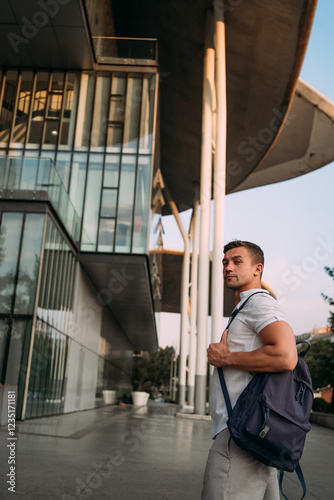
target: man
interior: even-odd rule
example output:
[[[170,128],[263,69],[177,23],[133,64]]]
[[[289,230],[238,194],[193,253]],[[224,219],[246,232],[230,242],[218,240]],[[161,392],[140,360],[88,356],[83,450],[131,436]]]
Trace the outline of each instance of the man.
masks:
[[[231,324],[229,330],[225,330],[220,342],[211,344],[207,350],[209,363],[215,367],[212,382],[211,396],[212,436],[214,441],[209,453],[203,483],[202,500],[280,500],[277,476],[277,470],[260,463],[236,445],[230,436],[227,426],[228,415],[216,367],[223,367],[225,380],[233,407],[241,393],[256,372],[278,372],[294,369],[297,363],[297,351],[293,332],[280,310],[276,300],[267,293],[261,293],[251,297]],[[264,263],[264,257],[261,248],[253,243],[242,241],[234,241],[224,246],[223,275],[226,286],[234,291],[236,306],[240,306],[248,297],[261,288],[261,279]]]

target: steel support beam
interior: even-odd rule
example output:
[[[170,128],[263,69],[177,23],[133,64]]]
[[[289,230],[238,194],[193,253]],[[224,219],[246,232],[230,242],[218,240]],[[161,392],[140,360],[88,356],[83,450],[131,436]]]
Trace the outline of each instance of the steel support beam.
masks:
[[[223,293],[222,262],[224,242],[225,208],[226,174],[226,126],[227,120],[226,87],[225,34],[225,27],[221,5],[221,2],[214,0],[214,16],[215,34],[214,39],[215,55],[216,111],[215,130],[216,134],[215,141],[216,146],[215,151],[213,188],[214,210],[213,233],[212,272],[211,301],[212,329],[212,342],[219,342],[222,334],[223,302]]]
[[[200,202],[201,209],[200,216],[200,232],[199,255],[198,282],[198,302],[197,323],[198,327],[197,336],[197,352],[195,386],[195,402],[194,409],[196,414],[206,414],[207,374],[207,354],[206,356],[207,340],[208,303],[209,289],[209,251],[210,209],[212,172],[212,139],[213,117],[214,74],[215,56],[213,46],[213,16],[212,11],[207,10],[206,15],[204,67],[203,76],[202,128],[201,161]]]
[[[189,238],[180,218],[178,209],[169,192],[166,186],[164,188],[164,194],[176,221],[182,236],[184,243],[184,253],[182,265],[181,286],[181,294],[180,307],[181,319],[180,338],[179,387],[178,401],[181,406],[185,406],[186,396],[186,366],[187,350],[189,343],[188,337],[189,319],[188,313],[189,293],[189,277],[190,255],[190,245]]]
[[[196,342],[197,324],[196,320],[197,312],[197,292],[198,270],[198,249],[199,245],[198,238],[198,209],[199,203],[198,199],[195,199],[194,204],[191,229],[192,243],[191,272],[190,308],[190,328],[189,351],[188,387],[187,402],[189,406],[194,406],[194,400],[195,378],[196,358],[196,349],[197,347]]]

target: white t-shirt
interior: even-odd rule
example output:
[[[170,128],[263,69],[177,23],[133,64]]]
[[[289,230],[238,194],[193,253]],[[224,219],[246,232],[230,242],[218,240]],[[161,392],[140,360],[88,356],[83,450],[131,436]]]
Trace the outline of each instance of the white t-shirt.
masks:
[[[231,352],[249,352],[257,349],[263,346],[258,334],[268,325],[276,321],[287,321],[279,308],[277,301],[267,292],[258,294],[248,300],[244,307],[236,316],[230,326],[227,341],[228,346]],[[228,415],[217,369],[215,367],[212,380],[210,404],[212,420],[212,439],[227,426]],[[255,374],[232,367],[224,367],[224,376],[231,402],[232,408],[235,404],[239,396]],[[263,289],[253,289],[240,293],[240,301],[236,307],[239,308],[246,299],[251,295]]]

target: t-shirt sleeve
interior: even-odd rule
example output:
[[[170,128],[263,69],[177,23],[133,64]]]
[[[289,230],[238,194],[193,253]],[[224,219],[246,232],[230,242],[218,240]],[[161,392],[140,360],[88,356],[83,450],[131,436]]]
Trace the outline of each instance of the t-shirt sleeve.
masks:
[[[250,328],[254,330],[258,335],[261,331],[261,330],[270,324],[277,321],[287,321],[284,315],[281,311],[279,306],[277,302],[273,297],[268,294],[258,294],[254,297],[253,297],[248,301],[246,313],[246,321]]]

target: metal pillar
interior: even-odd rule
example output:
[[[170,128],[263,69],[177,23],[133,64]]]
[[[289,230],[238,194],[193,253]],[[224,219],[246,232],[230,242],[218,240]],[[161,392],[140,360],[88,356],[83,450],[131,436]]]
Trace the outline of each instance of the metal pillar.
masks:
[[[169,204],[171,211],[174,216],[184,241],[184,254],[182,266],[181,285],[181,298],[180,302],[181,324],[180,346],[179,379],[179,395],[178,400],[179,404],[183,406],[185,404],[186,384],[186,364],[188,341],[188,326],[189,322],[188,313],[189,289],[189,276],[190,254],[190,247],[189,238],[182,224],[177,207],[165,185],[164,194]]]
[[[197,311],[197,291],[198,269],[198,210],[199,202],[196,198],[194,205],[192,219],[192,247],[191,270],[191,280],[190,303],[191,308],[190,311],[190,329],[189,352],[188,390],[188,394],[187,401],[189,406],[194,406],[194,400],[195,377],[196,357],[196,341],[197,325],[196,321]]]
[[[207,359],[207,330],[208,308],[209,284],[209,239],[210,217],[212,150],[213,104],[214,82],[214,68],[215,58],[213,46],[213,16],[211,11],[207,11],[206,15],[205,38],[205,50],[204,59],[203,82],[202,125],[201,166],[200,197],[200,204],[201,208],[200,219],[200,244],[198,278],[198,311],[197,315],[198,319],[196,372],[195,381],[195,413],[200,414],[206,414]]]
[[[227,118],[226,105],[226,75],[225,52],[225,27],[221,6],[218,6],[218,0],[214,0],[215,44],[215,69],[216,91],[216,148],[214,166],[214,188],[213,192],[214,204],[213,241],[212,268],[211,303],[212,327],[212,342],[217,342],[221,339],[222,329],[223,307],[223,291],[222,262],[224,242],[225,197],[226,183],[226,122]]]

